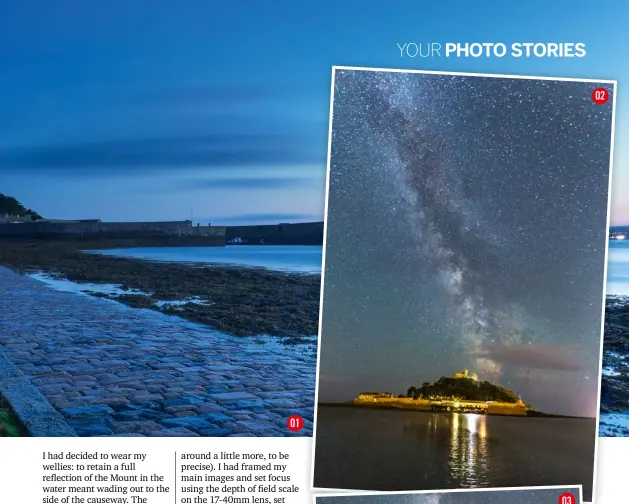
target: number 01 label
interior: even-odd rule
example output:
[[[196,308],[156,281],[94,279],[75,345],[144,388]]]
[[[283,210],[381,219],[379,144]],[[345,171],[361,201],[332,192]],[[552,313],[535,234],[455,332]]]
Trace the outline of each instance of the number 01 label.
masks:
[[[298,415],[293,415],[288,418],[287,422],[287,426],[290,431],[296,432],[302,429],[304,425],[304,422],[302,417]],[[566,503],[569,504],[575,504],[573,503]]]

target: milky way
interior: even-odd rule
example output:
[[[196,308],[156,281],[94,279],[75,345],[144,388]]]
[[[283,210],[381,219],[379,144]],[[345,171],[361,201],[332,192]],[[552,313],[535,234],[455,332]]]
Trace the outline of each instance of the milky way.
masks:
[[[530,402],[548,410],[593,415],[596,401],[607,214],[612,104],[595,105],[590,97],[593,89],[604,85],[578,82],[336,70],[322,332],[321,399],[348,399],[365,387],[403,392],[410,385],[433,380],[465,366],[475,369],[483,378],[516,388]]]

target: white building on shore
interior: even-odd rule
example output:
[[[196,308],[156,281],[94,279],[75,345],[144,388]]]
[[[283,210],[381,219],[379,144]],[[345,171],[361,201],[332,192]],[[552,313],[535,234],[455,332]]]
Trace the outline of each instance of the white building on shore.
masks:
[[[27,222],[31,222],[32,220],[31,216],[21,216],[6,214],[0,214],[0,223],[5,224],[22,223]]]

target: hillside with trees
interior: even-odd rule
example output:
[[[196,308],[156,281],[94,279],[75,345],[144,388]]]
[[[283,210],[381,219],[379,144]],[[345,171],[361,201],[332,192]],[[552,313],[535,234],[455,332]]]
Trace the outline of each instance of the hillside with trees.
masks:
[[[453,378],[443,377],[433,384],[426,382],[420,387],[411,386],[407,392],[407,397],[420,398],[425,398],[454,397],[460,399],[486,401],[497,401],[511,403],[516,403],[519,399],[518,395],[514,392],[505,388],[497,386],[487,381],[479,381],[467,378]]]
[[[33,220],[43,219],[38,213],[30,209],[25,208],[19,201],[14,198],[0,193],[0,216],[7,215],[17,216],[24,217],[29,217]]]

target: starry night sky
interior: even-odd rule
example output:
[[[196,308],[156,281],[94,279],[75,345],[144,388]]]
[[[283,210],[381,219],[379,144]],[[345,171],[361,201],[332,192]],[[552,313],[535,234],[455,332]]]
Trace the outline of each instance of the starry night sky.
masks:
[[[580,503],[579,488],[568,488],[566,489],[551,489],[488,491],[475,491],[444,493],[430,493],[365,495],[330,497],[316,497],[317,504],[507,504],[557,504],[560,496],[565,492],[570,492]]]
[[[590,97],[594,88],[607,86],[590,83],[346,70],[337,70],[335,80],[321,352],[320,401],[345,401],[366,390],[404,393],[409,386],[434,381],[466,367],[484,379],[511,388],[539,410],[551,413],[596,416],[608,192],[612,97],[606,105],[595,105]]]

